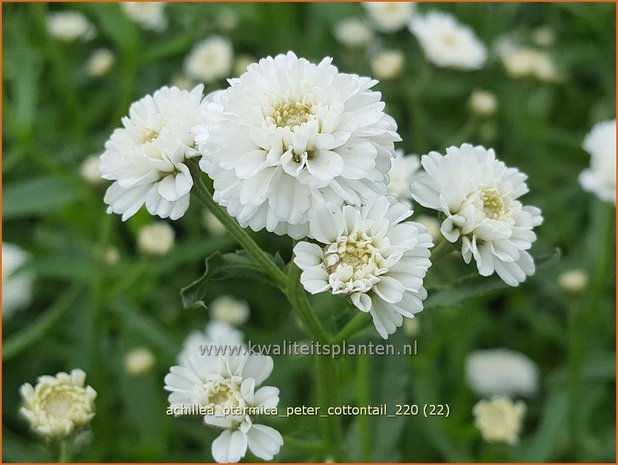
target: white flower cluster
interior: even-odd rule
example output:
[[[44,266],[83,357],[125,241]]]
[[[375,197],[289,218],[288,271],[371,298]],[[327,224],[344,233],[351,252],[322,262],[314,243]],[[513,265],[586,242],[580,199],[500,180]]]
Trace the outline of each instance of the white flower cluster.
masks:
[[[33,274],[29,271],[21,270],[28,260],[28,253],[15,244],[4,242],[2,244],[2,319],[6,318],[13,314],[15,310],[28,306],[32,299]]]
[[[580,184],[584,189],[597,195],[601,200],[615,204],[616,202],[616,120],[614,119],[597,123],[586,136],[583,143],[583,147],[591,156],[590,163],[590,167],[581,173],[579,179]]]

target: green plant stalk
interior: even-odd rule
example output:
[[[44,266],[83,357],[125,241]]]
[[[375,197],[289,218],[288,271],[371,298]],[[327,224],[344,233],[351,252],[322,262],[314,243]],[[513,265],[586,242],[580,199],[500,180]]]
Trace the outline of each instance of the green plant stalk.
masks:
[[[371,325],[371,319],[368,314],[359,310],[357,314],[332,338],[331,343],[334,344],[341,344],[342,342],[359,333]]]
[[[67,463],[70,461],[70,457],[68,441],[66,440],[61,440],[59,443],[58,463]]]
[[[320,415],[327,415],[319,418],[323,425],[321,429],[326,449],[336,463],[344,460],[341,449],[342,439],[342,434],[341,417],[333,415],[328,415],[329,407],[338,406],[338,398],[337,394],[339,386],[337,369],[335,360],[327,356],[317,355],[315,356],[317,367],[317,386],[320,411]]]
[[[454,245],[444,238],[443,238],[432,251],[430,260],[433,264],[455,251]]]
[[[365,406],[370,404],[370,356],[360,356],[358,359],[357,378],[358,398],[358,406]],[[373,462],[373,452],[370,417],[366,415],[362,415],[357,417],[359,426],[362,457],[362,462]]]

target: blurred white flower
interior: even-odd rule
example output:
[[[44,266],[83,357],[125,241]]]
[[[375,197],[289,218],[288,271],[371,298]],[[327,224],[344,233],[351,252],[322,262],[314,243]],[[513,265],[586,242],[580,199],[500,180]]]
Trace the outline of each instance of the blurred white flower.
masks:
[[[596,124],[586,136],[583,143],[583,148],[591,155],[590,167],[584,170],[579,177],[579,182],[585,191],[591,192],[598,196],[601,200],[609,202],[616,203],[616,120],[614,119]]]
[[[411,200],[410,185],[414,176],[418,172],[421,167],[418,156],[413,154],[405,155],[403,150],[396,150],[396,158],[392,160],[392,166],[389,172],[390,181],[388,187],[388,193],[395,196],[409,207],[412,205]]]
[[[121,213],[123,222],[133,215],[145,204],[150,214],[175,220],[183,216],[189,205],[189,195],[193,181],[186,163],[189,158],[198,157],[199,153],[194,147],[193,127],[201,122],[199,107],[202,97],[203,86],[199,85],[190,92],[173,87],[164,87],[132,104],[129,110],[129,116],[122,119],[124,127],[116,129],[105,145],[105,151],[101,156],[101,174],[104,179],[115,181],[107,190],[104,200],[108,206],[108,213]]]
[[[411,187],[413,198],[424,206],[441,212],[446,216],[441,226],[441,232],[449,242],[454,243],[461,239],[461,251],[466,264],[474,259],[480,274],[485,277],[495,273],[508,285],[516,286],[534,273],[535,267],[532,257],[528,252],[536,238],[533,228],[541,224],[543,219],[539,208],[523,205],[518,199],[529,191],[526,182],[527,176],[514,168],[507,168],[504,163],[496,159],[493,149],[464,144],[459,147],[449,147],[445,156],[433,151],[422,157],[421,163],[426,172],[415,179]]]
[[[560,77],[557,69],[550,55],[545,52],[530,48],[524,47],[515,47],[517,48],[505,49],[502,54],[502,61],[508,74],[514,78],[532,77],[542,81],[553,82],[559,80]]]
[[[263,229],[298,239],[309,234],[309,213],[317,206],[328,202],[341,206],[345,202],[358,206],[375,194],[385,194],[391,158],[394,154],[394,142],[399,140],[395,121],[383,112],[384,106],[380,93],[370,90],[378,81],[339,72],[326,57],[317,66],[291,52],[286,55],[265,58],[254,64],[239,78],[231,79],[228,90],[211,94],[202,107],[206,123],[196,129],[196,140],[204,155],[199,165],[214,181],[214,199],[244,226],[256,231]]]
[[[114,266],[115,265],[119,262],[120,258],[120,254],[118,248],[113,246],[109,246],[105,252],[104,259],[106,264],[110,266]]]
[[[177,363],[181,365],[185,363],[188,358],[193,355],[202,353],[202,347],[207,346],[228,346],[232,348],[244,348],[244,336],[242,332],[234,327],[226,321],[218,320],[212,320],[207,325],[204,331],[193,331],[184,340],[181,352],[177,356]]]
[[[84,15],[76,11],[67,10],[65,11],[54,12],[49,14],[47,20],[47,25],[49,34],[59,40],[66,42],[71,42],[80,39],[91,39],[95,34],[94,26],[88,21]]]
[[[92,77],[99,77],[107,74],[112,67],[115,61],[115,55],[110,49],[101,48],[94,51],[89,58],[86,67],[86,73]]]
[[[464,70],[481,69],[487,60],[487,51],[485,46],[477,37],[474,32],[469,26],[459,23],[455,17],[447,13],[439,11],[431,11],[426,14],[413,17],[409,26],[410,30],[417,38],[427,58],[438,67],[447,67]]]
[[[398,31],[404,28],[408,23],[416,11],[416,4],[412,2],[367,2],[363,4],[372,23],[376,30],[386,33],[390,33]]]
[[[577,269],[578,270],[572,270],[566,271],[560,274],[558,278],[558,282],[561,288],[569,292],[577,293],[581,292],[587,288],[589,279],[588,280],[588,275],[585,271]]]
[[[427,215],[419,215],[416,219],[416,221],[425,226],[432,239],[435,243],[442,238],[442,234],[440,230],[440,222],[434,217]]]
[[[239,20],[238,15],[234,10],[230,9],[221,9],[218,13],[216,17],[216,22],[218,26],[222,29],[226,31],[230,31],[235,29],[238,25]]]
[[[400,50],[391,49],[393,50],[384,50],[377,53],[371,58],[370,65],[373,73],[378,79],[385,80],[393,79],[399,76],[403,70],[404,62],[404,53]]]
[[[273,368],[272,358],[261,355],[197,355],[190,356],[185,365],[171,367],[170,372],[165,378],[165,389],[171,392],[168,399],[172,409],[196,405],[210,408],[215,412],[204,416],[204,424],[224,430],[212,443],[212,456],[219,463],[237,462],[245,456],[247,448],[260,459],[271,460],[279,451],[283,443],[282,435],[273,428],[255,423],[255,413],[265,409],[273,409],[279,404],[279,388],[266,386],[257,389],[271,373]]]
[[[171,82],[172,86],[179,88],[181,90],[185,90],[190,91],[196,86],[196,82],[192,79],[183,74],[174,75]]]
[[[125,355],[124,364],[125,371],[132,376],[138,376],[151,370],[155,363],[155,358],[152,352],[148,349],[144,347],[139,347],[132,350]]]
[[[80,166],[80,174],[83,179],[89,184],[93,186],[101,185],[105,181],[101,178],[100,165],[100,155],[91,155],[84,160]]]
[[[192,78],[207,83],[213,82],[220,79],[229,77],[232,67],[233,53],[232,44],[228,39],[218,36],[212,36],[196,44],[185,59],[184,67],[187,75]]]
[[[32,297],[33,274],[29,271],[20,271],[19,269],[28,261],[29,255],[17,245],[11,243],[3,242],[2,245],[2,315],[3,319],[10,316],[14,311],[27,306],[31,303]]]
[[[95,414],[95,401],[97,393],[91,386],[85,386],[85,372],[79,369],[73,369],[70,374],[59,372],[55,377],[46,375],[39,377],[35,387],[28,383],[23,384],[20,389],[23,405],[19,411],[29,422],[32,430],[48,439],[65,439],[75,432],[86,427]]]
[[[420,331],[420,324],[417,318],[406,318],[403,323],[403,327],[405,334],[411,337],[418,335]]]
[[[137,242],[138,248],[141,253],[145,255],[160,256],[166,255],[173,247],[175,240],[175,231],[167,222],[155,222],[141,228],[138,233]]]
[[[144,29],[160,32],[167,28],[168,22],[164,12],[166,2],[121,2],[120,4],[126,16],[133,22],[137,23]]]
[[[535,44],[539,46],[545,47],[549,46],[553,44],[555,40],[555,35],[551,27],[547,26],[541,26],[537,28],[532,32],[532,39]]]
[[[349,18],[345,18],[336,24],[333,33],[336,40],[342,44],[349,47],[362,47],[367,45],[373,40],[373,32],[363,20],[351,17]]]
[[[513,445],[518,442],[524,416],[527,408],[522,400],[515,403],[508,397],[495,397],[490,400],[481,400],[474,406],[473,411],[475,418],[475,424],[480,431],[484,440],[488,442],[501,442]]]
[[[489,91],[476,89],[471,93],[468,104],[473,113],[480,116],[489,116],[495,113],[497,106],[497,99],[495,94]]]
[[[466,379],[472,390],[480,396],[509,395],[532,396],[538,390],[538,369],[534,362],[522,353],[506,349],[492,349],[490,350],[478,350],[471,353],[467,358],[465,364]]]
[[[255,62],[255,57],[245,54],[239,54],[234,60],[233,68],[233,72],[234,76],[239,76],[245,72],[246,72],[249,65]]]
[[[248,320],[250,313],[249,305],[245,301],[239,300],[230,296],[221,296],[212,301],[208,308],[211,317],[235,325],[240,325],[244,323]]]
[[[202,222],[205,228],[211,235],[216,236],[224,234],[226,230],[225,226],[207,209],[204,209],[202,215]]]
[[[429,258],[432,245],[431,238],[422,225],[414,222],[404,222],[412,213],[408,206],[381,195],[360,207],[346,206],[342,209],[329,205],[316,210],[311,221],[311,234],[320,244],[300,242],[294,247],[294,262],[302,270],[301,281],[304,288],[311,294],[326,292],[349,297],[351,301],[359,310],[370,313],[377,331],[385,339],[403,324],[404,317],[411,318],[423,308],[423,301],[427,296],[422,280],[431,264]]]

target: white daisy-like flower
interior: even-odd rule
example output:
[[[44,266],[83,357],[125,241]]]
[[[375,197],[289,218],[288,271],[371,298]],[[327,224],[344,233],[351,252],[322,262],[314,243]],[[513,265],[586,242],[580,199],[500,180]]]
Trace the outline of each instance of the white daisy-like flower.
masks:
[[[204,331],[193,331],[185,338],[182,348],[176,359],[178,364],[184,364],[189,357],[196,354],[202,354],[204,346],[228,346],[233,351],[239,348],[244,348],[244,334],[226,321],[220,320],[212,320],[207,325]]]
[[[487,397],[496,395],[525,396],[532,396],[537,392],[539,381],[538,368],[532,360],[522,353],[506,349],[476,350],[466,358],[465,366],[466,380],[473,391],[481,396]]]
[[[289,51],[287,55],[266,58],[249,66],[248,71],[236,79],[231,79],[229,89],[211,95],[203,106],[203,113],[206,124],[196,128],[196,139],[203,155],[199,165],[214,181],[214,199],[244,226],[257,231],[262,229],[299,239],[309,234],[309,214],[316,206],[330,202],[340,207],[345,202],[358,206],[374,195],[386,193],[391,159],[394,155],[394,142],[399,140],[395,121],[383,112],[385,104],[380,100],[382,94],[370,90],[378,81],[339,72],[326,57],[317,66]]]
[[[28,306],[32,299],[33,274],[28,271],[23,271],[19,270],[28,260],[29,254],[15,244],[3,242],[2,245],[2,315],[3,319],[8,317],[14,313],[18,309]]]
[[[50,13],[47,19],[47,26],[49,34],[59,40],[66,42],[71,42],[80,39],[91,39],[95,34],[94,26],[88,21],[84,15],[76,11],[66,10],[68,11],[62,11]]]
[[[194,79],[208,83],[215,81],[218,79],[229,77],[232,69],[233,59],[233,51],[232,44],[228,39],[218,36],[212,36],[196,44],[186,58],[184,65],[185,71],[188,76]]]
[[[372,40],[374,35],[373,32],[363,20],[352,17],[345,18],[336,24],[333,33],[335,39],[342,44],[349,47],[362,47],[368,45]]]
[[[23,384],[20,389],[23,405],[19,412],[29,421],[32,430],[48,439],[65,439],[77,431],[86,427],[95,414],[95,401],[97,393],[92,387],[85,385],[86,373],[79,369],[73,369],[70,374],[61,372],[53,376],[44,375],[39,377],[35,387],[28,383]]]
[[[421,166],[418,156],[413,154],[404,155],[403,150],[396,150],[396,157],[392,162],[392,166],[389,172],[390,181],[388,187],[388,193],[397,197],[403,203],[410,207],[411,203],[410,184],[413,178],[418,172]]]
[[[202,99],[203,85],[198,85],[191,91],[182,91],[175,87],[164,87],[132,104],[129,110],[129,116],[122,119],[124,127],[116,129],[105,145],[105,151],[101,156],[101,178],[115,181],[107,190],[104,200],[108,206],[108,213],[121,213],[123,222],[133,215],[144,205],[151,214],[175,220],[183,216],[189,206],[189,197],[193,182],[187,163],[188,158],[198,157],[199,153],[194,147],[193,127],[201,122],[199,107]]]
[[[363,4],[372,23],[377,31],[388,33],[392,33],[404,29],[416,11],[416,4],[412,2],[367,2]]]
[[[214,412],[204,416],[204,424],[224,430],[212,443],[212,455],[217,462],[237,462],[246,455],[247,448],[255,455],[264,460],[271,460],[279,451],[284,442],[280,433],[273,428],[255,423],[255,414],[266,409],[275,409],[279,401],[279,388],[267,386],[259,387],[273,370],[273,359],[267,356],[246,354],[236,356],[222,355],[191,356],[183,366],[173,366],[165,379],[165,389],[171,392],[168,399],[172,409],[196,405],[206,407]]]
[[[87,157],[82,163],[79,168],[80,175],[87,183],[93,186],[97,186],[103,184],[105,181],[101,178],[100,167],[100,154],[95,154]]]
[[[166,2],[121,2],[120,5],[128,19],[138,24],[145,29],[160,32],[167,28],[168,22],[164,12]]]
[[[466,264],[474,259],[481,276],[488,276],[495,272],[507,285],[516,286],[534,273],[535,269],[534,261],[528,252],[536,238],[533,228],[542,223],[541,211],[535,207],[522,205],[519,198],[527,192],[526,175],[496,159],[493,149],[464,144],[459,147],[449,147],[445,156],[433,151],[422,157],[421,163],[426,172],[417,176],[411,186],[412,197],[425,207],[437,210],[446,216],[441,225],[441,233],[451,244],[461,240],[461,251]]]
[[[413,17],[409,25],[410,30],[417,38],[427,58],[438,67],[444,67],[465,70],[481,69],[487,60],[487,48],[478,38],[469,26],[459,23],[455,17],[447,13],[439,11],[431,11],[426,14]]]
[[[488,442],[501,442],[513,445],[518,442],[523,420],[526,410],[526,406],[523,401],[513,402],[509,397],[495,397],[490,400],[481,400],[474,406],[473,411],[475,418],[475,424],[480,431],[484,440]]]
[[[138,376],[151,370],[155,364],[155,356],[147,347],[139,347],[134,349],[133,349],[126,354],[124,358],[124,368],[127,373],[132,376]]]
[[[105,48],[101,48],[94,51],[91,56],[90,56],[86,65],[86,71],[89,76],[94,77],[99,77],[108,73],[115,61],[115,54],[110,50]]]
[[[429,258],[432,241],[424,226],[414,222],[403,222],[413,213],[408,207],[392,198],[381,196],[371,200],[360,208],[346,205],[342,209],[329,205],[316,210],[312,215],[311,228],[312,236],[322,244],[299,242],[294,248],[294,262],[302,270],[301,281],[304,288],[311,294],[327,292],[348,297],[359,310],[370,313],[377,331],[385,339],[403,324],[404,317],[411,318],[423,309],[423,300],[428,297],[422,281],[431,264]]]
[[[240,325],[244,323],[248,320],[250,313],[249,305],[244,301],[235,298],[231,296],[224,295],[216,298],[209,306],[209,312],[212,317],[218,320],[224,321],[233,325]]]
[[[589,279],[588,274],[583,270],[579,269],[575,269],[562,272],[558,277],[558,283],[561,288],[569,292],[576,293],[582,292],[588,287]]]
[[[175,239],[175,232],[171,225],[165,222],[159,221],[142,227],[138,232],[137,245],[140,252],[145,255],[160,256],[164,256],[171,250],[174,245]]]
[[[590,167],[582,172],[579,177],[579,181],[584,190],[594,193],[602,200],[616,204],[616,119],[597,123],[587,135],[584,140],[583,147],[591,156]]]
[[[405,58],[403,53],[401,50],[394,49],[390,50],[383,50],[375,54],[370,60],[370,64],[372,71],[377,78],[385,80],[393,79],[399,76],[403,70]]]

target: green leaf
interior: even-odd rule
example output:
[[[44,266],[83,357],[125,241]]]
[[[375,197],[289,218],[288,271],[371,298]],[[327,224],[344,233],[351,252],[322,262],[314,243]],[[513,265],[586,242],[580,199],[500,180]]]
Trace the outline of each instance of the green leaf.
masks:
[[[78,194],[58,178],[52,177],[40,177],[32,179],[12,183],[6,186],[3,191],[3,220],[7,220],[32,216],[47,215],[61,208],[78,200]]]
[[[201,277],[181,290],[181,297],[185,308],[190,308],[196,306],[206,309],[206,306],[203,301],[206,294],[207,287],[211,281],[221,280],[228,278],[243,278],[256,279],[270,285],[277,286],[259,265],[254,262],[245,252],[241,252],[222,254],[217,251],[208,257],[205,261],[205,272]]]

